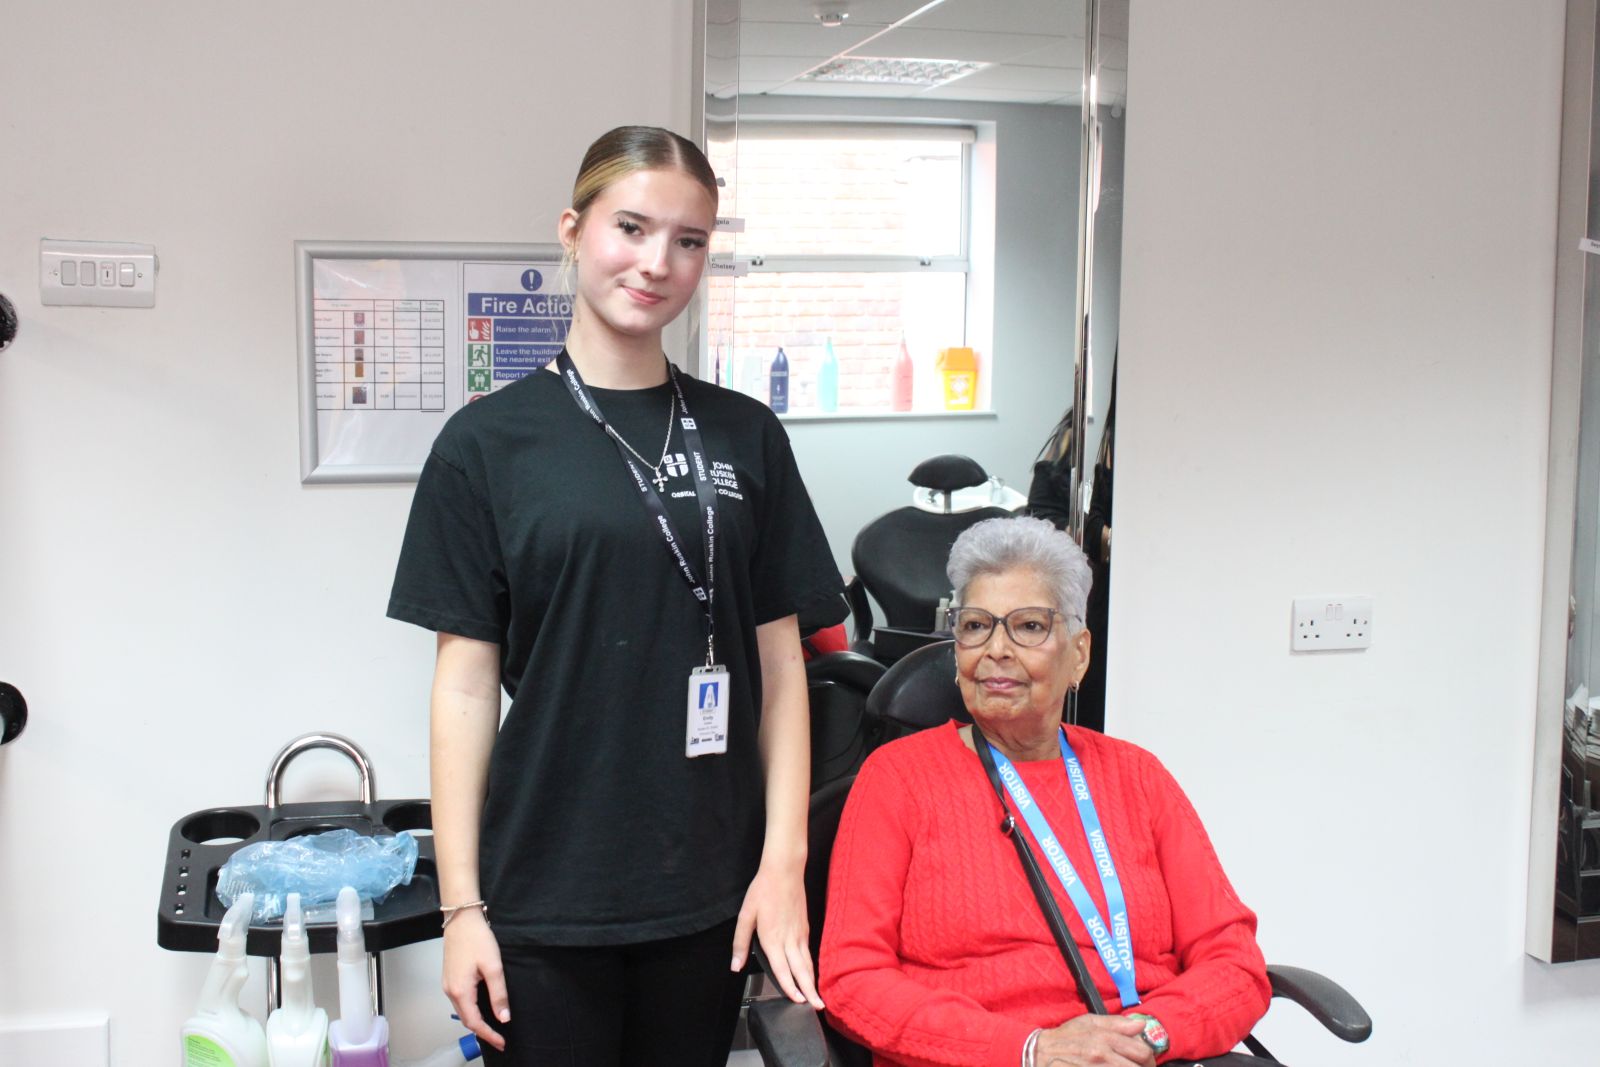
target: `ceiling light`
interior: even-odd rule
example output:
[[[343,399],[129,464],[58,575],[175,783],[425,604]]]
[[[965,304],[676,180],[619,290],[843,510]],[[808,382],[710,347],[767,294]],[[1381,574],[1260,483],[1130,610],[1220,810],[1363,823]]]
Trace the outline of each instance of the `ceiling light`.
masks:
[[[982,69],[991,64],[972,61],[904,58],[885,58],[846,56],[825,63],[804,75],[801,80],[896,85],[929,88],[941,86]]]
[[[828,28],[837,28],[843,25],[849,17],[849,11],[818,11],[814,16],[821,26]]]

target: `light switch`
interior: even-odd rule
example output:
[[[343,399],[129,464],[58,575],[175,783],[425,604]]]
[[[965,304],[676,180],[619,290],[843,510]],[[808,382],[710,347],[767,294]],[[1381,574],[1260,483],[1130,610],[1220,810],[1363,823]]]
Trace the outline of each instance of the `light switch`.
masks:
[[[47,306],[154,307],[156,279],[159,265],[154,245],[121,242],[60,240],[46,238],[40,241],[40,301]]]

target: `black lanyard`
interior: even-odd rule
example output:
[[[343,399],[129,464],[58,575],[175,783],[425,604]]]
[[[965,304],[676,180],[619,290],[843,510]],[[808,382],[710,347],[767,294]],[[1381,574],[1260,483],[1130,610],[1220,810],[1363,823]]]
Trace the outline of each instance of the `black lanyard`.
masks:
[[[714,605],[716,526],[716,492],[711,480],[710,463],[695,421],[689,413],[676,367],[668,361],[669,378],[675,391],[685,446],[689,450],[698,506],[703,515],[706,579],[702,582],[684,551],[683,542],[666,510],[659,494],[643,473],[587,388],[568,352],[563,348],[556,357],[561,377],[576,404],[593,419],[612,441],[639,488],[641,499],[681,574],[696,598],[704,605],[706,617],[707,667],[714,663]]]

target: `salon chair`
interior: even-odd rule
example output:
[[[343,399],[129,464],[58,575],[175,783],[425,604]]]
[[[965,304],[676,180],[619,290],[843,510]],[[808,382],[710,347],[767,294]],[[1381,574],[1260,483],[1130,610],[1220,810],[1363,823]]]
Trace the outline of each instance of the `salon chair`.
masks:
[[[889,733],[930,728],[955,718],[970,723],[955,679],[954,642],[944,641],[915,650],[897,662],[872,691],[869,713],[882,718]],[[806,1006],[784,1000],[767,1001],[750,1011],[750,1031],[767,1067],[870,1067],[870,1053],[835,1030]],[[1371,1019],[1351,994],[1328,978],[1303,968],[1268,964],[1273,999],[1284,998],[1301,1006],[1329,1031],[1346,1042],[1362,1042],[1371,1034]],[[811,797],[805,884],[813,959],[819,961],[832,845],[854,775],[830,783]],[[1249,1052],[1236,1052],[1195,1062],[1206,1067],[1254,1067],[1279,1062],[1252,1034],[1243,1043]]]
[[[1010,511],[992,506],[957,512],[950,509],[954,492],[986,484],[989,476],[975,460],[961,455],[940,455],[921,462],[907,479],[943,507],[939,512],[908,505],[874,519],[858,533],[852,547],[853,578],[845,589],[852,616],[853,649],[888,664],[931,640],[930,633],[940,628],[935,616],[940,600],[951,594],[945,569],[950,547],[961,532],[980,521],[1011,515]],[[876,601],[886,625],[875,628],[870,600]]]
[[[842,651],[816,657],[806,664],[810,709],[811,789],[813,793],[828,783],[856,771],[869,753],[885,738],[884,724],[867,710],[869,696],[887,669],[877,661],[854,652]]]

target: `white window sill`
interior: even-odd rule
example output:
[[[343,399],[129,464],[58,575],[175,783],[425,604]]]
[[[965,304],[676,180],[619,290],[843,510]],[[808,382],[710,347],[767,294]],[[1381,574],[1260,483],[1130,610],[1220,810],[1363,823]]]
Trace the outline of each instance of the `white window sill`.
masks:
[[[998,413],[992,410],[937,410],[900,412],[863,410],[859,411],[812,412],[793,412],[778,414],[780,421],[797,423],[903,421],[911,420],[976,419],[992,419],[998,417]]]

